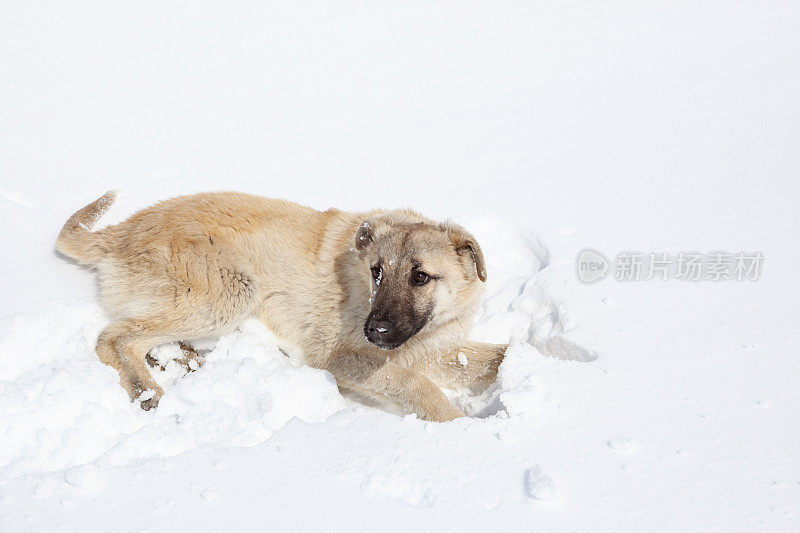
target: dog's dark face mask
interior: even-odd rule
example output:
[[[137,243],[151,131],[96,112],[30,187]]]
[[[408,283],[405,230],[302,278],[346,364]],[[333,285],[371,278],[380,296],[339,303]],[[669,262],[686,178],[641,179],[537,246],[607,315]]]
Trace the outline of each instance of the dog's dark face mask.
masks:
[[[385,349],[397,348],[422,329],[430,319],[433,309],[433,303],[430,297],[430,291],[423,288],[422,280],[426,279],[425,284],[430,283],[430,275],[419,269],[413,270],[401,267],[398,262],[391,266],[384,266],[379,263],[370,268],[373,279],[373,290],[371,310],[364,324],[364,333],[367,339],[378,347]]]
[[[435,327],[437,318],[447,320],[450,314],[460,314],[458,295],[464,293],[467,285],[483,280],[471,255],[459,249],[459,244],[445,227],[421,223],[390,223],[375,221],[363,224],[356,237],[356,248],[362,257],[365,273],[370,279],[370,311],[364,323],[364,334],[368,341],[383,349],[395,349],[424,329]]]

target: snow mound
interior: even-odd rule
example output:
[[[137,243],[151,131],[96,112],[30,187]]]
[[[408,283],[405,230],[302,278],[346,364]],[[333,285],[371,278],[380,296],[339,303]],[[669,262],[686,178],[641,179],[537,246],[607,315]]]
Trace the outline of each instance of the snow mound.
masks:
[[[351,403],[340,395],[333,377],[327,372],[295,364],[281,350],[274,336],[257,320],[248,321],[234,333],[206,343],[212,349],[204,354],[202,368],[186,373],[192,367],[171,361],[182,353],[176,345],[163,345],[150,354],[157,365],[152,371],[166,392],[155,412],[145,412],[129,402],[113,369],[98,362],[93,349],[97,335],[106,321],[101,310],[94,304],[62,306],[52,305],[37,317],[21,318],[5,325],[0,346],[6,364],[0,366],[0,395],[5,405],[0,417],[0,431],[7,439],[0,451],[0,481],[32,472],[63,471],[66,482],[77,487],[92,484],[93,470],[81,467],[90,464],[121,466],[147,457],[169,457],[200,447],[248,447],[267,441],[293,417],[309,423],[322,422]],[[496,384],[479,396],[452,393],[453,399],[474,416],[491,416],[505,409],[511,415],[527,412],[539,397],[532,361],[537,355],[533,347],[566,330],[565,316],[548,291],[548,252],[533,234],[496,219],[485,219],[474,225],[492,260],[486,300],[476,321],[475,338],[512,343]],[[404,470],[402,463],[391,463],[362,480],[364,491],[384,493],[415,505],[430,505],[435,499],[418,485],[400,483],[391,472]]]
[[[528,229],[495,217],[486,217],[477,220],[471,225],[488,258],[488,268],[490,275],[485,302],[477,318],[474,335],[493,342],[530,343],[543,355],[566,360],[589,361],[596,359],[597,355],[568,340],[564,335],[576,326],[558,296],[557,289],[553,282],[550,255],[548,250],[534,233]]]
[[[278,348],[265,328],[258,321],[248,321],[237,332],[219,339],[214,349],[207,354],[202,368],[175,380],[155,412],[146,413],[130,402],[118,383],[116,371],[100,363],[93,352],[94,342],[104,319],[101,313],[72,308],[50,310],[50,316],[41,321],[33,320],[27,328],[18,323],[3,340],[3,357],[16,364],[16,375],[6,374],[0,384],[0,391],[5,407],[0,418],[0,430],[6,439],[0,451],[0,481],[34,471],[56,471],[96,461],[101,464],[122,465],[144,457],[168,457],[202,446],[228,447],[253,445],[264,441],[293,417],[317,423],[346,405],[329,373],[304,366],[294,366]],[[54,349],[43,323],[72,324],[74,331],[61,337],[61,349]],[[14,342],[25,339],[42,338],[43,342],[25,341],[14,347]],[[86,319],[94,320],[91,327],[81,324]]]

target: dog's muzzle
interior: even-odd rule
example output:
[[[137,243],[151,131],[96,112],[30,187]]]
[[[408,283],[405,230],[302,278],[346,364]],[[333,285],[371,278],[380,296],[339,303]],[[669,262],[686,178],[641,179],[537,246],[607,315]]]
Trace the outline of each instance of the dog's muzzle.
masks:
[[[364,332],[366,337],[370,342],[383,349],[393,349],[398,347],[406,341],[410,337],[399,331],[391,317],[387,315],[379,315],[375,310],[368,315],[364,328]]]

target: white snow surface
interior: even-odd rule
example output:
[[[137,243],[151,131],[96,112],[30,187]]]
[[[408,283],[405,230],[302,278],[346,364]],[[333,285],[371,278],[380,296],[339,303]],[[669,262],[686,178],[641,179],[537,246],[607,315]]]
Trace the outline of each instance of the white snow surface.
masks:
[[[0,221],[3,247],[0,276],[0,531],[334,530],[549,531],[797,531],[800,527],[800,360],[798,332],[800,199],[800,5],[792,2],[509,2],[505,3],[421,2],[127,2],[46,3],[6,2],[0,10]],[[93,344],[108,320],[97,302],[94,276],[53,252],[54,239],[69,214],[112,188],[122,192],[101,224],[116,222],[158,199],[205,190],[237,190],[297,201],[318,208],[412,207],[436,219],[453,218],[475,233],[486,255],[489,280],[472,338],[511,344],[495,385],[480,395],[447,392],[471,416],[440,425],[342,398],[331,375],[287,357],[272,334],[254,319],[224,338],[203,340],[204,364],[192,373],[170,360],[181,351],[167,344],[152,354],[166,370],[154,372],[167,391],[156,411],[145,412],[129,402],[114,370],[98,362]],[[759,281],[696,282],[660,281],[579,283],[573,259],[587,246],[602,252],[760,251],[765,259]]]

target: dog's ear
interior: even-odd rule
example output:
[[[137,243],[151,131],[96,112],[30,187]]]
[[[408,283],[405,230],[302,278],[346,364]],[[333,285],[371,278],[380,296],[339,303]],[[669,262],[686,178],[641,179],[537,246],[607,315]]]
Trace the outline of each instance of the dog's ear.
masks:
[[[459,226],[452,224],[447,224],[446,229],[449,238],[455,250],[459,255],[470,254],[475,266],[478,278],[485,283],[487,276],[483,253],[474,236]]]
[[[356,234],[355,241],[355,247],[357,250],[361,250],[368,244],[373,241],[373,233],[372,228],[369,221],[365,221],[360,225]]]

